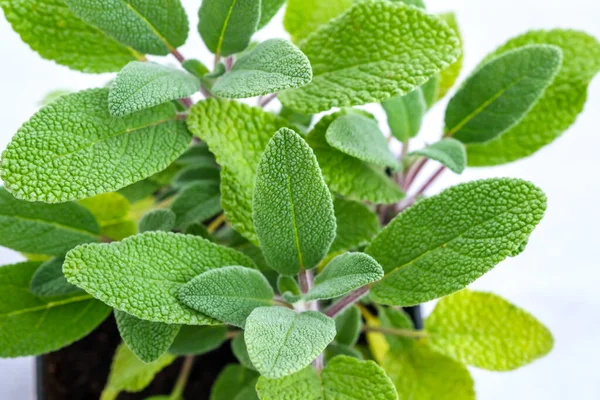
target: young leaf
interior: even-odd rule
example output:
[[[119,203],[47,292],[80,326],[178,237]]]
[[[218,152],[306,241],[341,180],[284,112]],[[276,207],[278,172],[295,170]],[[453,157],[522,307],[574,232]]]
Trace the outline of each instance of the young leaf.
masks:
[[[418,155],[423,156],[441,163],[457,174],[461,174],[465,169],[467,162],[467,158],[465,146],[458,140],[451,138],[446,138],[427,146],[423,149],[417,150],[410,153],[412,155]]]
[[[414,330],[414,326],[408,314],[402,310],[386,307],[378,306],[377,307],[381,327],[386,328],[409,330]],[[389,334],[384,336],[390,346],[390,350],[393,352],[403,351],[408,348],[412,348],[416,342],[412,338],[404,337],[397,335]]]
[[[445,21],[451,29],[453,29],[460,43],[461,49],[461,54],[457,61],[453,63],[448,67],[442,70],[439,75],[439,83],[436,84],[437,88],[435,101],[439,100],[444,97],[455,84],[460,74],[463,64],[463,59],[464,55],[463,48],[463,42],[457,19],[455,13],[449,12],[451,13],[443,13],[438,16]]]
[[[257,307],[272,305],[274,293],[268,281],[259,271],[244,267],[230,266],[207,271],[197,276],[181,288],[179,292],[179,300],[187,306],[228,324],[243,327],[249,314]]]
[[[64,258],[60,257],[45,262],[36,270],[32,277],[30,285],[30,290],[34,295],[42,297],[56,296],[70,294],[77,292],[81,292],[81,289],[67,282],[67,281],[62,271],[62,266],[64,262]]]
[[[371,300],[384,304],[409,306],[435,299],[462,289],[509,256],[525,241],[542,218],[546,207],[546,195],[531,183],[515,179],[489,179],[471,182],[453,187],[436,196],[419,202],[399,215],[379,233],[365,251],[372,256],[381,264],[387,275],[371,287]]]
[[[198,30],[204,42],[210,51],[218,56],[226,56],[243,51],[248,45],[252,36],[257,29],[259,21],[261,17],[261,0],[203,0],[199,12],[199,21]]]
[[[522,120],[537,102],[554,79],[561,66],[562,60],[562,53],[559,47],[544,45],[528,45],[499,55],[482,66],[465,82],[449,103],[445,114],[446,136],[452,136],[465,143],[485,143],[502,134]]]
[[[108,99],[110,115],[120,117],[174,100],[190,96],[198,91],[201,85],[200,80],[187,72],[177,69],[150,62],[142,62],[134,61],[125,66],[117,75],[111,86]]]
[[[557,138],[572,125],[583,108],[587,97],[587,86],[600,69],[600,43],[593,37],[579,31],[556,29],[548,31],[532,31],[511,40],[491,55],[497,56],[513,49],[532,44],[544,44],[558,46],[564,54],[562,67],[553,82],[533,108],[521,122],[494,140],[484,144],[471,145],[467,148],[469,164],[475,166],[487,166],[503,164],[531,155]]]
[[[244,337],[244,334],[242,330],[231,342],[231,350],[242,366],[252,370],[256,370],[255,369],[250,359],[247,349]]]
[[[257,170],[253,201],[253,220],[264,256],[270,266],[281,274],[292,275],[303,269],[313,268],[326,255],[335,236],[336,225],[331,195],[322,177],[316,158],[307,143],[296,133],[289,129],[281,129],[273,137],[265,150]]]
[[[353,346],[358,340],[363,325],[360,310],[355,306],[347,308],[335,317],[335,321],[337,334],[334,339],[336,343],[349,346]]]
[[[187,59],[182,63],[182,67],[191,74],[200,79],[209,73],[209,69],[200,61],[196,59]]]
[[[458,361],[481,368],[496,371],[507,371],[521,367],[549,353],[553,346],[553,339],[549,330],[530,314],[494,294],[464,290],[444,298],[436,305],[435,310],[426,321],[426,329],[430,336],[428,340],[433,349]]]
[[[210,400],[258,400],[254,387],[255,387],[259,376],[256,372],[245,368],[239,365],[230,364],[223,369],[217,378],[211,390]]]
[[[196,325],[215,324],[215,320],[203,314],[190,309],[179,302],[177,295],[180,288],[196,276],[208,270],[228,265],[239,265],[254,268],[253,262],[245,256],[232,249],[219,246],[199,237],[162,232],[149,232],[128,238],[121,242],[114,242],[109,244],[80,246],[70,251],[67,255],[63,270],[69,282],[82,288],[95,297],[115,308],[142,319],[171,324],[183,324]]]
[[[305,297],[306,300],[322,300],[335,298],[348,293],[351,291],[380,280],[384,276],[384,272],[380,265],[371,257],[363,253],[346,253],[336,257],[331,261],[327,265],[316,277],[314,281],[314,286]]]
[[[217,215],[221,211],[219,185],[218,181],[199,181],[186,186],[172,204],[171,209],[177,216],[175,226],[184,228],[195,222],[202,222]]]
[[[284,0],[261,0],[261,15],[257,30],[260,29],[267,25],[276,14],[286,1]]]
[[[109,314],[110,308],[85,293],[76,293],[69,295],[41,298],[29,292],[30,281],[33,275],[41,264],[37,262],[25,262],[16,264],[0,267],[0,357],[15,357],[39,355],[60,349],[80,339],[88,334],[100,324]]]
[[[66,96],[43,108],[21,127],[2,155],[0,175],[7,187],[16,197],[31,201],[41,201],[54,203],[85,198],[97,194],[116,190],[152,175],[164,169],[185,150],[191,139],[183,121],[177,121],[175,107],[169,103],[122,118],[112,118],[108,111],[108,89],[93,89]]]
[[[372,211],[364,204],[360,202],[345,199],[337,196],[334,200],[334,210],[336,218],[336,236],[334,241],[330,248],[330,253],[335,253],[344,250],[350,250],[366,244],[373,238],[380,228],[379,222],[376,214]]]
[[[281,39],[271,39],[259,44],[238,59],[230,71],[218,78],[211,91],[216,96],[227,98],[245,98],[274,93],[285,89],[302,87],[312,80],[312,71],[310,63],[306,56],[297,48],[288,41]]]
[[[213,326],[198,326],[182,325],[169,350],[170,354],[181,355],[199,355],[207,353],[220,347],[226,339],[227,327],[223,325]]]
[[[175,213],[173,211],[166,209],[157,209],[149,212],[143,216],[139,223],[139,232],[142,233],[149,231],[171,231],[175,227],[176,217]]]
[[[389,149],[386,138],[380,130],[376,120],[359,114],[350,113],[339,117],[332,122],[329,126],[326,133],[326,141],[333,147],[344,153],[369,163],[398,170],[401,166]]]
[[[302,295],[301,290],[298,284],[294,278],[290,276],[279,275],[277,279],[277,287],[278,291],[284,298],[284,299],[290,303],[296,303],[302,299]]]
[[[104,226],[119,222],[126,218],[130,210],[130,204],[126,197],[116,192],[111,192],[107,193],[103,193],[86,199],[79,200],[78,203],[90,211],[101,226]]]
[[[75,15],[121,42],[128,45],[142,53],[161,55],[166,55],[171,50],[183,45],[187,38],[189,29],[187,16],[179,0],[105,0],[100,8],[95,0],[64,0]]]
[[[360,105],[385,100],[395,96],[409,93],[456,60],[460,54],[459,42],[453,30],[438,18],[416,8],[397,3],[369,0],[358,3],[340,17],[332,21],[309,37],[299,47],[308,57],[313,67],[313,81],[306,86],[281,92],[278,97],[284,105],[303,113],[316,113],[338,107]]]
[[[278,400],[282,399],[291,400],[324,400],[321,383],[318,375],[315,369],[311,365],[293,374],[276,379],[268,379],[264,377],[260,377],[256,385],[256,390],[260,400]]]
[[[353,0],[330,0],[326,2],[318,0],[288,0],[283,22],[285,28],[291,35],[293,42],[299,43],[318,28],[341,14],[348,9],[354,4]]]
[[[163,323],[143,320],[118,310],[114,310],[114,314],[119,332],[123,340],[130,350],[141,360],[145,363],[150,363],[156,360],[168,350],[180,330],[180,325],[174,324],[171,325]]]
[[[0,245],[21,252],[59,256],[63,255],[72,248],[80,244],[98,241],[99,226],[90,212],[80,205],[73,203],[54,204],[34,203],[18,200],[9,193],[4,188],[0,187]]]
[[[63,0],[38,0],[24,2],[20,0],[1,0],[0,5],[6,18],[24,42],[46,59],[53,60],[60,64],[79,71],[91,73],[116,72],[129,62],[133,60],[143,58],[136,51],[114,40],[102,32],[87,25],[72,13],[66,5]]]
[[[397,96],[382,102],[382,106],[387,115],[387,119],[392,135],[400,141],[404,142],[416,136],[420,131],[423,118],[428,108],[424,98],[423,91],[419,88],[406,95],[401,96]]]
[[[311,363],[326,347],[335,337],[335,324],[332,319],[319,312],[310,311],[297,314],[294,310],[281,307],[261,307],[255,309],[246,320],[245,339],[249,356],[256,369],[265,377],[269,379],[275,379],[292,374],[302,369]]]

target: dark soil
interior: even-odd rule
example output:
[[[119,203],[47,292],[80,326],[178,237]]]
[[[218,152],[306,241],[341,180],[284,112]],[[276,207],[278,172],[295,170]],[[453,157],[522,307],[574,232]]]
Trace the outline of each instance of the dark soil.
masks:
[[[70,346],[56,352],[50,353],[38,359],[38,388],[39,400],[89,400],[98,399],[107,379],[113,354],[121,341],[113,316],[111,316],[91,334]],[[224,366],[236,361],[227,343],[219,349],[204,355],[196,357],[191,375],[185,391],[185,398],[200,400],[208,400],[211,386]],[[153,395],[164,394],[169,394],[173,387],[183,360],[179,359],[159,373],[154,380],[144,391],[137,393],[123,393],[117,398],[121,400],[141,400]]]

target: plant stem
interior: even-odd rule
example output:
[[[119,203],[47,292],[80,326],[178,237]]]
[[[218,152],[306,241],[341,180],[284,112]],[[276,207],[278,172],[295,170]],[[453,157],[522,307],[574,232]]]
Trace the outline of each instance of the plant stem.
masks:
[[[234,63],[234,59],[233,56],[229,56],[225,58],[225,65],[226,71],[230,71]]]
[[[170,52],[182,65],[185,60],[185,58],[176,48],[175,50],[174,48],[170,50]]]
[[[218,216],[208,225],[207,230],[210,233],[214,233],[226,220],[224,213],[222,213]]]
[[[446,167],[442,165],[436,171],[415,194],[413,197],[417,198],[419,196],[423,194],[435,181],[441,174],[445,171]]]
[[[322,353],[314,360],[313,361],[313,365],[319,375],[320,375],[320,373],[324,367],[324,353]]]
[[[259,106],[264,108],[265,107],[273,100],[277,97],[278,93],[274,93],[267,96],[259,98]]]
[[[191,108],[193,105],[193,101],[188,97],[180,99],[180,102],[187,108]]]
[[[407,329],[390,328],[370,326],[363,326],[363,332],[373,332],[404,337],[415,338],[425,338],[429,336],[427,332],[415,330]]]
[[[350,305],[355,303],[369,291],[369,286],[364,286],[358,289],[357,289],[330,306],[325,312],[326,315],[332,318],[336,316],[346,308]]]
[[[408,190],[427,162],[429,160],[426,158],[420,158],[407,172],[405,178],[403,182],[403,186],[404,192]]]
[[[303,268],[302,268],[298,275],[299,280],[302,293],[308,293],[312,287],[313,281],[313,275],[311,270],[307,270]]]
[[[174,388],[170,396],[170,400],[178,400],[182,398],[182,395],[188,380],[193,364],[194,360],[194,356],[186,356],[178,377]]]

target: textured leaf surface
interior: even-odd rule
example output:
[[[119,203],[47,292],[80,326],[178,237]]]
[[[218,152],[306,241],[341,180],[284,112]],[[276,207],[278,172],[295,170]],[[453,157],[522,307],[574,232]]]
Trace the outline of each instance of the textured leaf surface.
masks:
[[[319,312],[310,311],[298,314],[293,310],[281,307],[261,307],[255,309],[246,320],[245,337],[248,353],[253,364],[263,377],[275,379],[292,374],[302,369],[311,363],[326,347],[335,338],[335,322],[330,318]]]
[[[0,186],[0,245],[18,251],[30,253],[61,256],[74,247],[80,244],[98,241],[99,226],[91,213],[83,207],[74,203],[54,204],[34,203],[18,200]]]
[[[196,104],[192,109],[188,119],[188,126],[195,136],[206,142],[222,167],[221,179],[222,205],[227,219],[238,232],[253,242],[257,241],[252,218],[252,199],[256,170],[263,152],[270,139],[278,129],[290,125],[287,121],[261,109],[230,101],[211,99]]]
[[[372,300],[384,304],[409,306],[431,300],[460,290],[487,272],[504,259],[514,253],[529,236],[544,214],[546,206],[546,195],[531,183],[514,179],[490,179],[470,182],[453,187],[436,196],[419,202],[396,217],[372,242],[366,251],[381,264],[386,273],[385,278],[372,286],[370,295]]]
[[[260,20],[258,25],[258,29],[260,29],[269,23],[273,17],[274,17],[285,2],[285,0],[261,0],[261,15]]]
[[[414,155],[420,155],[439,162],[447,167],[454,172],[460,174],[464,171],[467,163],[467,156],[465,146],[458,140],[450,138],[446,138],[432,144],[422,149],[411,152]]]
[[[168,54],[170,49],[176,48],[184,44],[187,38],[189,28],[187,16],[179,0],[104,0],[101,5],[95,0],[64,0],[71,10],[80,18],[116,39],[118,41],[126,44],[143,53],[162,55]]]
[[[31,293],[39,297],[56,296],[70,294],[77,292],[81,292],[81,289],[67,282],[67,281],[61,269],[65,258],[59,257],[45,262],[36,270],[31,279],[30,288]]]
[[[583,108],[587,97],[587,86],[600,69],[600,43],[593,37],[579,31],[555,29],[548,31],[532,31],[510,40],[492,55],[498,55],[513,49],[530,44],[546,44],[560,47],[564,55],[562,67],[552,84],[547,89],[542,97],[525,118],[517,125],[496,139],[485,144],[468,146],[469,165],[478,166],[499,165],[529,156],[553,141],[572,125]]]
[[[336,220],[336,237],[330,248],[330,253],[335,253],[344,250],[354,249],[369,242],[375,235],[379,231],[380,227],[377,215],[364,204],[360,202],[345,199],[337,196],[334,200],[334,209]]]
[[[299,112],[314,113],[328,110],[334,107],[352,106],[382,101],[398,95],[407,94],[456,60],[460,53],[459,42],[453,30],[438,18],[416,8],[397,3],[368,0],[355,5],[339,18],[331,22],[303,42],[300,47],[310,60],[313,70],[313,80],[309,85],[280,93],[279,98],[283,104]]]
[[[484,64],[464,83],[448,104],[445,117],[446,135],[451,136],[465,143],[483,143],[491,140],[505,132],[519,122],[532,108],[544,93],[546,89],[553,81],[562,64],[562,52],[557,46],[529,45],[502,54]]]
[[[222,343],[226,340],[227,327],[223,325],[213,326],[198,326],[182,325],[178,333],[169,350],[170,353],[177,355],[201,355],[216,349],[220,347]]]
[[[314,281],[314,286],[306,296],[306,300],[322,300],[334,298],[341,296],[351,291],[380,280],[384,276],[384,272],[380,265],[369,255],[362,253],[346,253],[336,257],[326,265],[326,266],[316,277]]]
[[[218,181],[198,181],[190,184],[186,186],[172,204],[171,209],[177,216],[175,226],[184,228],[195,222],[202,222],[216,215],[221,211],[219,185]]]
[[[309,134],[306,139],[316,156],[324,178],[330,189],[352,199],[370,201],[374,203],[393,203],[402,199],[404,194],[393,181],[386,176],[383,169],[348,155],[334,148],[327,143],[326,133],[331,123],[339,116],[346,115],[344,111],[323,117]]]
[[[336,331],[335,341],[339,344],[350,346],[354,345],[358,339],[363,325],[360,310],[355,306],[347,308],[335,317]]]
[[[30,201],[61,202],[89,197],[99,193],[114,191],[145,178],[164,169],[185,150],[191,138],[183,121],[177,121],[174,104],[166,104],[119,119],[110,117],[108,109],[108,89],[93,89],[66,96],[43,108],[21,127],[2,155],[0,176],[14,196]]]
[[[150,62],[141,62],[135,61],[130,63],[118,73],[110,88],[109,99],[109,111],[112,116],[120,117],[164,103],[189,96],[197,92],[200,88],[201,84],[199,79],[184,71],[170,67]]]
[[[1,0],[0,5],[6,18],[24,42],[46,59],[53,60],[72,69],[91,73],[116,72],[129,62],[142,57],[133,50],[119,43],[100,31],[87,25],[72,13],[63,0],[39,0],[33,1],[11,0]]]
[[[334,120],[328,128],[326,134],[326,140],[333,147],[351,156],[373,164],[394,169],[399,169],[400,165],[388,147],[387,141],[383,134],[380,130],[376,120],[359,114],[350,113],[352,114],[343,115]]]
[[[255,266],[246,256],[231,249],[219,246],[199,237],[161,232],[148,232],[117,242],[106,244],[81,246],[68,253],[63,269],[68,281],[82,288],[95,297],[115,308],[145,320],[175,324],[188,324],[193,325],[214,324],[214,320],[203,314],[182,305],[177,298],[179,289],[196,276],[208,270],[228,265]]]
[[[200,21],[198,27],[199,32],[204,42],[210,51],[218,55],[226,56],[243,51],[247,47],[250,42],[251,37],[257,29],[258,24],[261,17],[261,0],[203,0],[199,12],[199,17]]]
[[[207,271],[193,279],[181,288],[179,295],[180,300],[189,307],[223,322],[243,328],[247,317],[257,307],[272,305],[274,293],[268,281],[259,271],[244,267],[230,266]]]
[[[527,364],[549,353],[553,346],[552,334],[532,315],[494,294],[464,290],[442,299],[426,322],[426,329],[430,334],[428,341],[435,350],[460,362],[488,370],[501,371],[512,370]]]
[[[141,360],[146,363],[150,363],[156,360],[168,350],[180,329],[180,325],[174,324],[171,325],[163,323],[143,320],[118,310],[114,310],[114,314],[121,337],[130,350]]]
[[[139,232],[141,233],[149,231],[171,231],[175,227],[176,217],[175,213],[173,211],[166,209],[157,209],[149,212],[143,216],[139,223]]]
[[[210,400],[259,400],[254,389],[259,376],[257,372],[247,369],[242,366],[232,364],[225,367],[219,375],[216,380],[211,391]]]
[[[98,326],[109,314],[110,308],[86,294],[78,293],[70,295],[41,298],[29,292],[31,278],[41,263],[37,262],[26,262],[0,267],[0,357],[16,357],[38,355],[62,348],[85,336]]]
[[[463,64],[464,57],[462,36],[459,27],[455,13],[443,13],[438,16],[447,23],[451,29],[453,29],[460,42],[461,50],[461,54],[457,61],[453,63],[448,67],[442,70],[439,75],[439,83],[437,84],[436,97],[435,101],[443,98],[455,84],[460,74]]]
[[[253,220],[263,253],[269,265],[281,274],[292,275],[305,268],[313,268],[327,253],[335,237],[336,224],[331,194],[321,175],[317,160],[308,144],[296,133],[289,129],[281,129],[273,137],[267,146],[257,170],[253,201]]]
[[[320,27],[341,14],[353,5],[353,0],[330,0],[326,2],[318,0],[288,0],[286,10],[284,17],[284,27],[290,34],[294,42],[298,43]]]
[[[386,113],[388,122],[392,135],[402,142],[405,142],[411,138],[415,137],[419,133],[427,107],[422,89],[417,89],[406,95],[394,97],[381,103]]]
[[[264,377],[260,377],[256,385],[256,390],[260,400],[323,400],[323,394],[320,379],[313,367],[309,366],[296,373],[277,379],[269,379]]]

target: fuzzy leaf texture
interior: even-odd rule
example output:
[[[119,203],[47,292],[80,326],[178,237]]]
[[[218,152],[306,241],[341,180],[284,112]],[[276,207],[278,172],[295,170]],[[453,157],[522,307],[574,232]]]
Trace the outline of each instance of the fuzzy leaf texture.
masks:
[[[170,354],[181,355],[199,355],[207,353],[220,347],[226,339],[227,331],[227,327],[223,325],[211,326],[200,326],[182,325],[169,350]]]
[[[256,392],[254,388],[259,376],[257,372],[245,368],[239,365],[230,364],[223,369],[217,378],[211,390],[210,400],[258,400]]]
[[[392,135],[400,141],[405,142],[414,137],[419,133],[424,116],[428,108],[422,90],[418,89],[406,95],[398,96],[382,102],[382,106],[387,115],[387,119]]]
[[[166,209],[157,209],[149,212],[143,216],[139,223],[139,232],[142,233],[149,231],[171,231],[175,226],[176,216],[174,212],[170,210]]]
[[[326,2],[318,0],[288,0],[283,22],[285,28],[291,35],[293,42],[299,43],[317,29],[331,20],[343,13],[354,4],[353,0],[330,0]]]
[[[457,174],[461,174],[467,166],[467,155],[465,147],[460,141],[452,138],[446,138],[432,144],[422,149],[411,152],[410,155],[420,155],[439,162]]]
[[[546,208],[546,195],[533,184],[517,179],[489,179],[470,182],[453,187],[436,196],[420,201],[399,215],[379,233],[365,251],[380,263],[386,273],[385,278],[372,286],[370,296],[373,301],[384,304],[409,306],[432,300],[463,289],[519,249],[542,218]]]
[[[81,289],[67,282],[62,270],[62,266],[65,258],[59,257],[47,261],[40,265],[33,275],[30,284],[30,289],[31,293],[37,296],[43,297],[64,295],[79,292],[81,292]]]
[[[245,256],[232,249],[219,246],[199,237],[162,232],[149,232],[109,244],[80,246],[67,254],[63,270],[69,282],[82,288],[95,297],[115,308],[142,319],[162,323],[196,325],[215,324],[215,320],[201,313],[190,309],[179,302],[177,295],[180,288],[196,276],[210,269],[231,265],[239,265],[254,268],[254,263]]]
[[[373,238],[380,228],[378,217],[370,208],[361,202],[345,199],[337,196],[334,200],[334,209],[336,220],[336,237],[330,248],[330,253],[336,253],[345,250],[350,250],[366,244]]]
[[[0,175],[8,190],[17,197],[29,201],[41,201],[54,203],[85,198],[101,193],[117,190],[163,170],[185,150],[191,139],[183,121],[176,120],[176,110],[173,104],[166,104],[119,119],[110,117],[108,109],[108,89],[92,89],[63,97],[42,109],[20,128],[2,155]]]
[[[298,89],[290,89],[280,93],[279,98],[284,105],[302,113],[315,113],[328,110],[334,107],[353,106],[382,101],[395,96],[409,93],[456,60],[460,54],[459,41],[453,30],[438,18],[416,8],[399,3],[374,0],[367,0],[356,4],[339,18],[332,21],[307,38],[299,47],[310,60],[313,70],[313,81],[308,85]]]
[[[296,133],[289,129],[281,129],[273,137],[265,150],[257,170],[253,201],[253,220],[263,253],[269,265],[281,274],[290,275],[297,274],[300,270],[314,268],[327,253],[335,237],[336,225],[332,199],[329,190],[322,177],[316,158],[307,143]]]

